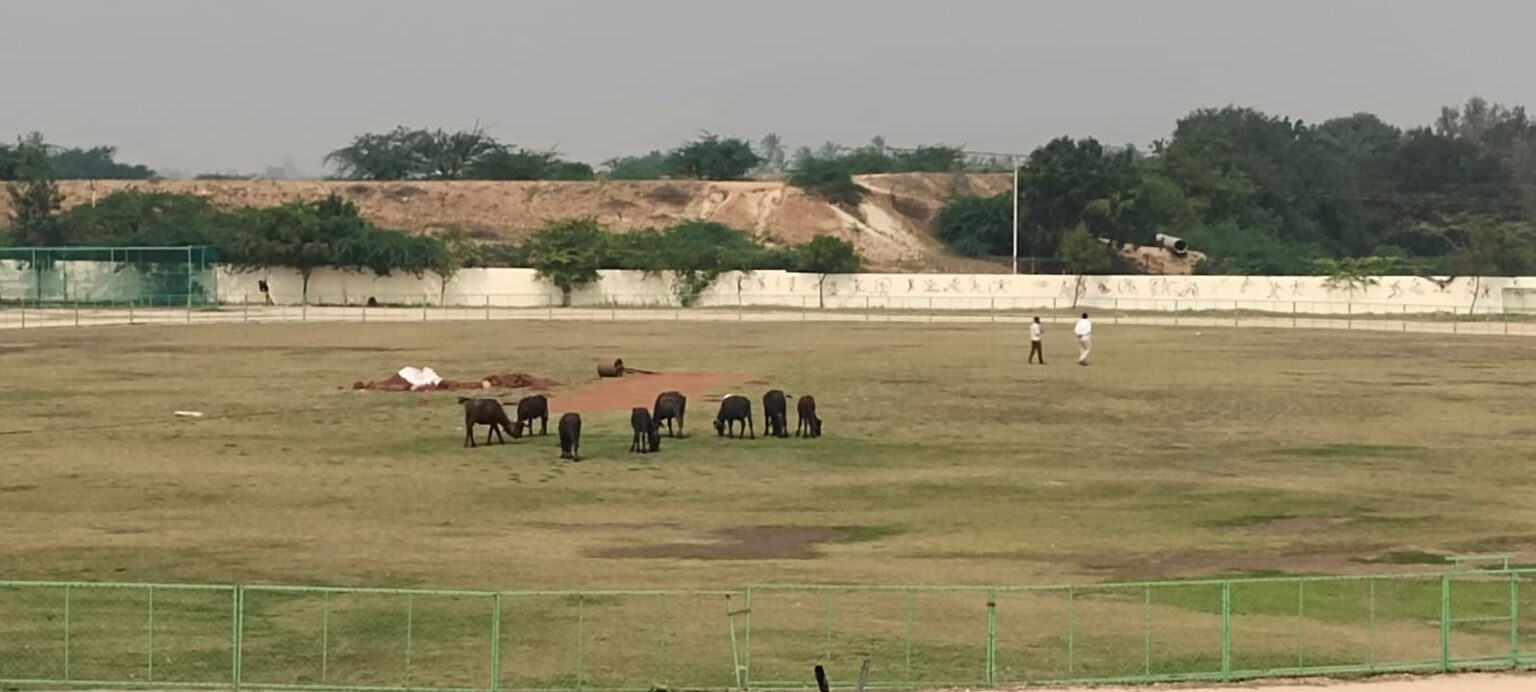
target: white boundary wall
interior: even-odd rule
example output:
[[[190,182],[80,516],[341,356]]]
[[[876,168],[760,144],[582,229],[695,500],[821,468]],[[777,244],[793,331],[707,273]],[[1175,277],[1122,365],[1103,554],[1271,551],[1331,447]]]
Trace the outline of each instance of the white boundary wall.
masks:
[[[1373,285],[1351,289],[1332,285],[1325,277],[1163,276],[1124,275],[1092,276],[1035,275],[863,274],[829,276],[818,299],[818,275],[776,271],[724,274],[697,302],[698,307],[746,306],[816,308],[823,302],[828,309],[924,309],[987,310],[1066,309],[1072,306],[1127,310],[1235,310],[1313,314],[1495,313],[1536,309],[1536,277],[1502,278],[1463,277],[1442,281],[1412,276],[1380,276]],[[382,304],[513,307],[559,305],[559,291],[529,269],[464,269],[444,287],[436,275],[377,277],[371,274],[316,269],[309,283],[310,304],[363,305],[372,297]],[[600,280],[573,295],[573,305],[626,307],[676,305],[669,280],[635,271],[602,271]],[[285,269],[244,273],[221,267],[217,280],[221,303],[263,303],[256,281],[267,278],[275,303],[300,304],[303,284],[297,272]]]

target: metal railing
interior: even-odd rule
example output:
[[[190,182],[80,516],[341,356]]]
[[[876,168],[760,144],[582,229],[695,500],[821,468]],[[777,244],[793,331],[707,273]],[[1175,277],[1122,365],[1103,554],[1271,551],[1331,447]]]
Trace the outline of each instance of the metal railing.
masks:
[[[562,307],[559,295],[540,294],[452,295],[445,300],[429,295],[398,296],[314,295],[307,304],[270,304],[258,294],[211,307],[188,306],[185,296],[150,296],[123,303],[36,303],[23,300],[0,303],[0,329],[69,326],[307,322],[376,322],[513,320],[706,321],[966,322],[1019,323],[1038,316],[1048,323],[1068,322],[1081,312],[1090,312],[1100,324],[1217,327],[1301,328],[1536,336],[1536,315],[1487,309],[1445,308],[1424,305],[1282,301],[1223,301],[1188,299],[1030,299],[950,297],[838,297],[741,295],[731,298],[707,296],[694,307],[683,307],[674,297],[652,294],[576,294],[570,306]]]
[[[872,661],[868,686],[885,689],[1049,683],[1140,683],[1289,676],[1520,668],[1536,662],[1536,589],[1521,589],[1536,571],[1498,569],[1413,575],[1239,579],[1027,587],[907,587],[760,585],[740,591],[656,591],[514,592],[58,582],[0,582],[0,684],[12,687],[106,686],[337,690],[600,690],[807,688],[812,664],[822,664],[842,683],[866,660]]]

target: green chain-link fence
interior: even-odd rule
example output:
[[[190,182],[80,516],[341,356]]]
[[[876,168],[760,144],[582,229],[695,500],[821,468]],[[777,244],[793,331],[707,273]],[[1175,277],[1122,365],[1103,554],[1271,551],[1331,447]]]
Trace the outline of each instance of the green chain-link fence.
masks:
[[[199,307],[217,302],[215,249],[207,246],[179,247],[0,247],[0,302],[33,307],[61,305],[171,307]]]
[[[1536,588],[1520,588],[1536,571],[1498,570],[1421,575],[1287,578],[1037,587],[754,586],[744,591],[499,592],[239,586],[0,582],[0,684],[17,687],[122,686],[364,690],[602,690],[807,688],[811,665],[824,664],[838,686],[849,686],[863,661],[870,660],[870,688],[1215,680],[1301,675],[1522,667],[1536,662]]]

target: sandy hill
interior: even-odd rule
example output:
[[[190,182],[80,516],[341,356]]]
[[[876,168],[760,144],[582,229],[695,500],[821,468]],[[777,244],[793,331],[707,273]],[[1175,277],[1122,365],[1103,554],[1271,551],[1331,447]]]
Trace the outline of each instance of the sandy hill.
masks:
[[[722,182],[684,181],[513,182],[474,181],[456,182],[252,181],[68,181],[61,184],[66,207],[89,203],[93,199],[125,188],[197,194],[222,207],[271,206],[295,200],[314,200],[335,193],[356,203],[365,217],[384,227],[426,232],[457,226],[478,240],[519,239],[549,220],[591,216],[619,231],[658,227],[696,218],[721,222],[770,242],[800,243],[821,232],[851,241],[873,270],[984,272],[1006,271],[1002,263],[962,258],[947,253],[929,232],[930,224],[947,199],[954,194],[992,195],[1007,191],[1012,179],[1006,174],[891,174],[860,176],[857,180],[871,192],[854,213],[827,203],[799,189],[776,181]]]

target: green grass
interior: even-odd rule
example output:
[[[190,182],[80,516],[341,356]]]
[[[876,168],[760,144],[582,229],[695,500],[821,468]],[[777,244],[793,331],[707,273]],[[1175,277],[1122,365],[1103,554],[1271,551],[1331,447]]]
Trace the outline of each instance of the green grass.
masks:
[[[1528,396],[1505,381],[1536,381],[1536,341],[1513,339],[1332,332],[1101,327],[1092,368],[1074,367],[1066,340],[1048,335],[1049,368],[1023,366],[1027,345],[1019,328],[984,325],[439,323],[71,329],[0,333],[8,377],[0,381],[0,499],[9,529],[0,549],[1,578],[530,590],[603,589],[738,589],[762,583],[1018,585],[1443,570],[1443,554],[1529,552],[1536,539]],[[712,404],[690,401],[689,439],[665,441],[660,456],[630,456],[626,413],[587,412],[581,464],[560,462],[554,436],[463,450],[455,395],[353,393],[352,381],[384,378],[402,365],[429,365],[454,378],[518,369],[585,386],[599,356],[651,369],[740,372],[772,384],[739,386],[755,397],[770,386],[818,397],[826,433],[820,440],[724,440],[707,433]],[[502,599],[504,686],[733,684],[723,596],[527,596]],[[816,592],[761,592],[753,603],[753,678],[803,680],[805,661],[829,655],[844,678],[864,655],[879,657],[875,681],[977,682],[982,668],[985,592],[845,592],[828,602]],[[1159,587],[1149,606],[1135,589],[1005,593],[998,598],[999,674],[1014,682],[1208,669],[1220,594],[1199,583]],[[1251,669],[1366,660],[1412,662],[1437,657],[1438,581],[1378,582],[1375,639],[1368,637],[1365,581],[1309,583],[1299,615],[1294,582],[1233,587],[1234,666]],[[323,595],[258,592],[247,599],[246,679],[279,684],[401,685],[405,674],[405,605],[398,596],[335,596],[327,630]],[[156,653],[147,650],[146,593],[90,592],[73,604],[76,678],[88,673],[146,682],[152,657],[157,680],[211,681],[228,676],[230,616],[222,594],[157,595]],[[433,597],[421,600],[411,665],[412,684],[475,685],[489,676],[491,612],[482,600]],[[0,660],[0,679],[62,675],[62,593],[1,591]],[[805,550],[709,549],[740,531],[771,544],[776,526],[824,539]],[[1508,599],[1507,584],[1473,585],[1453,600],[1463,617],[1486,617]],[[1508,647],[1496,623],[1457,625],[1454,648],[1469,656]],[[694,556],[646,556],[647,548],[704,545]],[[1536,589],[1524,590],[1521,620],[1536,629]],[[206,412],[204,420],[175,420],[182,408]],[[1399,387],[1407,372],[1428,387]],[[1154,647],[1144,651],[1148,615]]]

